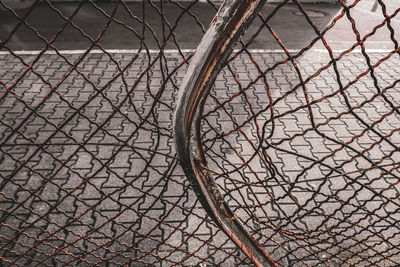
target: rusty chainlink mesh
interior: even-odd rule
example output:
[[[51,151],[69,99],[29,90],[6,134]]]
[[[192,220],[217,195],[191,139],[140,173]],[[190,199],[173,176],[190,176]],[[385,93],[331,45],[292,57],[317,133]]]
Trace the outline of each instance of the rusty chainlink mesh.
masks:
[[[4,265],[26,266],[85,265],[234,266],[251,264],[241,252],[209,218],[197,200],[175,157],[171,119],[177,92],[193,53],[183,48],[185,40],[175,35],[181,23],[193,23],[193,30],[205,32],[208,22],[200,22],[195,9],[206,6],[215,13],[219,9],[216,2],[143,1],[139,13],[122,0],[101,4],[93,0],[79,1],[68,12],[52,1],[35,1],[22,12],[17,12],[7,2],[0,0],[2,12],[15,20],[15,27],[1,36],[0,76],[0,259]],[[299,2],[295,0],[273,5],[268,16],[259,15],[254,24],[260,25],[256,31],[247,33],[219,75],[202,112],[202,145],[225,200],[254,236],[280,265],[373,266],[395,266],[400,264],[399,168],[400,164],[399,59],[398,32],[392,24],[400,9],[388,12],[383,0],[376,1],[383,18],[369,33],[360,33],[351,12],[361,1],[338,1],[342,8],[327,26],[319,29]],[[287,5],[293,5],[304,16],[314,33],[308,44],[298,51],[289,51],[269,23]],[[324,37],[339,21],[348,21],[357,41],[341,52],[333,51]],[[123,29],[139,49],[122,53],[109,50],[101,42],[115,26]],[[44,37],[32,18],[38,7],[46,8],[63,21],[55,35]],[[35,53],[20,52],[9,42],[22,29],[43,42],[40,51]],[[393,44],[392,52],[371,53],[365,48],[370,37],[384,28]],[[96,19],[104,19],[104,27],[94,35],[86,32],[85,25],[78,25],[74,20],[89,10],[96,11]],[[269,33],[281,47],[280,51],[264,52],[251,49],[258,36]],[[62,50],[62,41],[72,30],[88,48],[72,54]],[[157,14],[162,31],[156,31],[146,16],[150,11]],[[165,14],[167,7],[175,11],[172,17]],[[120,13],[126,13],[130,21],[121,20]],[[313,50],[318,45],[323,49]]]

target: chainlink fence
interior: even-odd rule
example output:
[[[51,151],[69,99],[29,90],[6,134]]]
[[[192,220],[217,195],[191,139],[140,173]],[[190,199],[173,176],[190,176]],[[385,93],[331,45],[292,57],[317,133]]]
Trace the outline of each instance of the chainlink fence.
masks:
[[[195,31],[203,34],[222,1],[156,1],[128,2],[123,0],[103,2],[89,0],[64,3],[50,0],[27,2],[22,9],[8,1],[0,0],[2,16],[14,22],[12,28],[2,28],[0,54],[0,256],[3,265],[28,266],[98,265],[105,266],[249,266],[253,263],[210,218],[198,200],[191,184],[184,174],[175,151],[172,110],[176,107],[178,91],[195,51],[186,42]],[[317,25],[300,0],[267,3],[258,15],[222,68],[200,111],[201,137],[198,141],[207,160],[207,172],[212,173],[223,199],[251,235],[280,266],[395,266],[400,264],[399,168],[400,164],[399,55],[399,7],[387,8],[386,1],[378,0],[375,5],[380,22],[365,31],[360,30],[360,18],[352,13],[363,1],[337,1],[338,11],[326,25]],[[306,21],[311,32],[301,49],[288,49],[270,22],[277,19],[290,21],[290,17],[279,17],[285,7],[293,10]],[[332,48],[328,36],[344,24],[355,40],[339,51]],[[58,30],[50,35],[37,25],[37,10],[46,10],[50,23],[56,24]],[[119,51],[108,45],[110,32],[118,32],[133,49]],[[369,49],[370,41],[382,30],[392,46],[384,51]],[[278,48],[270,50],[254,48],[262,35],[269,35]],[[90,15],[102,24],[101,28],[90,27],[80,19]],[[27,50],[18,46],[18,37],[28,44],[31,39],[41,45]],[[71,39],[86,49],[70,49],[63,41]],[[198,14],[208,9],[206,22]],[[191,24],[190,31],[183,30],[182,24]]]

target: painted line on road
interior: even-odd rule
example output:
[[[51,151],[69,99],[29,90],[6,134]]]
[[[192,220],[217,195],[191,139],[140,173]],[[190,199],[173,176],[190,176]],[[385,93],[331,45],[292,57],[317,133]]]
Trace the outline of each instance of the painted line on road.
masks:
[[[89,51],[88,54],[100,54],[105,52],[112,54],[138,54],[136,53],[145,54],[149,53],[152,54],[159,54],[160,50],[151,49],[153,50],[124,49],[105,49],[104,51],[99,49],[94,49]],[[251,53],[284,53],[284,51],[280,49],[249,49],[248,51]],[[165,54],[191,53],[195,51],[195,49],[180,49],[182,50],[174,49],[167,49],[163,50]],[[19,55],[38,55],[43,51],[37,50],[19,50],[17,51],[13,51],[14,54]],[[86,50],[58,50],[58,53],[68,55],[69,54],[82,54],[88,51]],[[393,50],[385,49],[366,49],[366,53],[388,53],[393,52]],[[327,49],[311,49],[307,52],[328,53]],[[48,54],[53,55],[57,54],[57,52],[53,50],[47,51],[43,54]],[[0,55],[11,55],[12,53],[8,51],[0,51]],[[301,49],[290,49],[289,52],[292,53],[298,53]],[[331,50],[335,53],[342,53],[348,49],[344,49],[342,50]],[[361,53],[361,49],[355,49],[350,53]],[[236,52],[240,50],[236,49],[233,51]]]
[[[88,52],[90,54],[99,54],[104,53],[105,50],[107,53],[120,54],[137,54],[135,53],[146,54],[148,53],[153,54],[157,54],[161,51],[155,49],[147,50],[141,49],[143,50],[135,49],[106,49],[102,50],[98,49],[93,49]],[[14,51],[12,52],[18,55],[36,55],[41,53],[43,51],[37,50],[17,50],[19,51]],[[174,49],[166,49],[165,48],[164,53],[179,53],[179,51],[183,53],[190,53],[196,50],[192,49],[180,49],[182,50]],[[82,54],[87,52],[87,50],[58,50],[58,53],[63,54]],[[57,52],[53,50],[49,51],[46,51],[45,54],[57,54]],[[11,54],[11,52],[7,51],[0,51],[0,54]]]

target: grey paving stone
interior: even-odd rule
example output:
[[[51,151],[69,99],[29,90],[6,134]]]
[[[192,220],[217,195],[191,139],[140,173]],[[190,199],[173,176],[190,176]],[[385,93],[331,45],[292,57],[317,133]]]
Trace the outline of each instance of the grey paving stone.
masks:
[[[1,177],[0,212],[4,226],[1,230],[2,257],[21,265],[33,265],[42,262],[48,265],[93,264],[103,265],[106,258],[109,265],[139,264],[200,266],[217,265],[225,266],[248,265],[243,255],[210,220],[194,194],[176,159],[172,129],[172,110],[176,103],[177,90],[187,67],[183,65],[160,92],[163,77],[158,64],[134,87],[140,73],[146,70],[148,58],[143,54],[111,86],[105,86],[119,71],[112,59],[123,66],[132,59],[133,54],[111,54],[112,58],[101,54],[89,54],[78,66],[84,75],[74,72],[47,98],[51,88],[35,75],[29,74],[16,85],[13,91],[19,99],[10,94],[0,99],[0,163]],[[355,112],[377,131],[389,140],[384,141],[349,112],[331,67],[310,81],[305,88],[310,97],[314,120],[310,116],[302,87],[292,91],[299,81],[291,64],[283,64],[266,75],[273,104],[271,113],[266,87],[262,80],[246,88],[259,73],[247,55],[241,55],[231,63],[241,85],[246,91],[246,97],[235,95],[241,91],[227,68],[219,76],[205,107],[203,123],[203,140],[210,166],[219,175],[217,180],[228,203],[238,216],[281,264],[289,265],[301,257],[310,265],[317,265],[325,256],[332,266],[347,262],[377,264],[377,259],[397,255],[399,228],[391,224],[398,221],[398,201],[399,187],[397,183],[399,152],[394,152],[400,143],[398,129],[399,116],[381,96],[373,98],[377,92],[371,77],[364,77],[346,90],[351,105],[362,105]],[[35,71],[54,86],[65,74],[78,55],[66,55],[67,62],[58,56],[45,54],[35,65]],[[361,54],[349,54],[341,61],[343,81],[346,85],[368,67],[359,58]],[[0,70],[0,76],[3,84],[11,84],[26,67],[11,55],[0,55],[0,62],[8,68]],[[309,76],[329,61],[326,54],[305,55],[298,62],[304,75]],[[389,65],[397,63],[391,58],[376,73],[382,87],[392,84],[400,72]],[[280,53],[251,53],[262,70],[286,57]],[[166,56],[168,68],[172,69],[183,60],[177,53]],[[398,98],[397,87],[387,90],[385,96],[394,104]],[[260,141],[265,148],[265,154],[254,152]],[[23,55],[24,62],[31,62],[35,56]],[[387,264],[400,263],[395,256]],[[30,110],[38,105],[42,106],[33,114]],[[160,102],[153,106],[154,99],[159,96]],[[373,54],[376,60],[384,54]],[[377,257],[367,261],[370,254]],[[260,140],[264,126],[264,139]],[[19,125],[18,132],[11,131]],[[80,254],[83,262],[76,260]],[[251,158],[250,164],[242,165]],[[335,93],[332,97],[321,99]]]

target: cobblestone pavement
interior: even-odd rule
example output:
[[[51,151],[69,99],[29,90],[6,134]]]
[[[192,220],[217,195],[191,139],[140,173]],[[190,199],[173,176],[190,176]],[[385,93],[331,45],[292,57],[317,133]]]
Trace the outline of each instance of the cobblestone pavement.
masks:
[[[178,88],[186,69],[185,64],[175,72],[169,81],[164,75],[165,71],[156,65],[139,82],[137,77],[147,69],[148,59],[143,53],[126,70],[123,77],[114,78],[119,71],[117,65],[126,66],[137,54],[112,54],[113,61],[105,54],[93,53],[86,56],[78,66],[80,73],[74,71],[63,81],[69,66],[66,62],[75,62],[82,55],[64,54],[64,58],[54,54],[45,54],[23,78],[19,77],[36,55],[20,55],[20,59],[8,54],[0,54],[0,78],[10,91],[2,90],[0,100],[0,213],[2,219],[0,230],[0,256],[3,261],[20,265],[124,265],[140,266],[148,264],[159,266],[224,266],[249,265],[244,256],[208,218],[196,198],[176,159],[171,129],[172,115]],[[398,165],[400,154],[392,146],[400,146],[399,118],[382,96],[374,97],[377,93],[371,76],[365,75],[345,91],[352,105],[361,105],[354,112],[373,125],[374,129],[388,138],[391,142],[379,142],[379,136],[361,124],[349,113],[343,97],[339,93],[312,105],[315,123],[321,123],[318,129],[332,139],[325,139],[312,130],[302,88],[291,91],[299,81],[291,64],[283,64],[266,75],[274,102],[273,111],[275,119],[271,121],[270,101],[261,80],[249,88],[246,99],[234,96],[240,89],[227,68],[220,74],[204,112],[203,144],[219,183],[226,191],[226,198],[237,214],[282,265],[305,264],[315,265],[324,258],[334,258],[324,263],[331,266],[358,265],[362,266],[399,264],[400,230],[395,226],[400,220],[399,207]],[[269,146],[267,153],[281,175],[274,180],[263,164],[255,160],[239,171],[236,166],[251,157],[254,151],[247,139],[257,140],[256,121],[246,122],[253,112],[260,114],[257,118],[259,125],[265,125]],[[306,84],[311,101],[334,93],[338,88],[333,69],[329,68]],[[344,85],[369,68],[357,52],[344,56],[339,63]],[[382,89],[392,84],[399,78],[398,58],[393,56],[374,70]],[[309,52],[297,61],[305,77],[312,75],[329,61],[327,53]],[[258,72],[248,58],[241,56],[230,64],[244,85],[254,79]],[[255,214],[261,212],[253,196],[258,193],[264,199],[270,222],[276,229],[265,227],[251,220],[242,207],[245,202]],[[280,53],[258,53],[252,55],[264,70],[285,56]],[[164,59],[172,69],[182,62],[182,55],[167,52]],[[234,180],[244,176],[255,187],[236,189],[227,177]],[[386,90],[385,96],[394,104],[400,99],[399,86]],[[370,54],[372,62],[387,55],[383,53]],[[258,190],[260,176],[269,192]],[[282,230],[300,230],[295,236],[285,235]],[[347,142],[348,147],[342,147],[331,140]],[[313,164],[314,160],[325,158],[324,164]],[[356,155],[355,151],[364,151],[365,158]],[[159,91],[162,81],[167,81],[163,91]],[[223,110],[217,107],[229,99]],[[317,255],[312,251],[318,247],[322,252]],[[379,256],[363,261],[374,253]],[[297,201],[304,208],[298,211]],[[267,201],[273,195],[274,203]],[[304,156],[295,156],[291,151]]]

